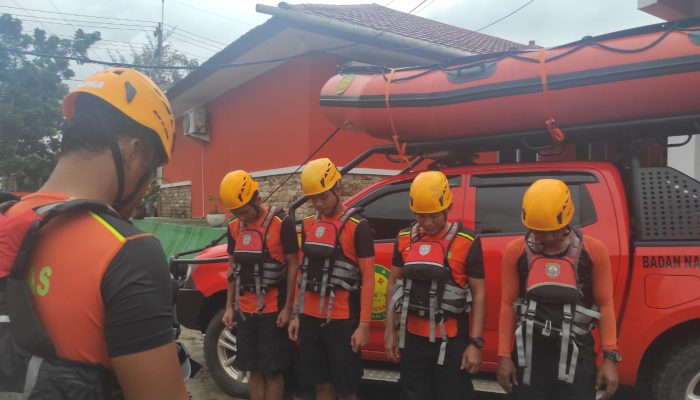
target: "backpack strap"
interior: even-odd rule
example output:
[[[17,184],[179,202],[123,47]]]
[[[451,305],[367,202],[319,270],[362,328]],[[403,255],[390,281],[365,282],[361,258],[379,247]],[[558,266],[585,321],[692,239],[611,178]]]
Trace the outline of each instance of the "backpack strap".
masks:
[[[25,233],[16,254],[7,283],[8,303],[8,315],[12,322],[11,327],[14,338],[19,346],[42,358],[48,358],[55,357],[55,347],[45,332],[34,307],[33,296],[26,283],[29,270],[29,261],[39,235],[39,230],[56,217],[68,212],[87,211],[111,214],[121,218],[111,207],[98,201],[82,199],[71,199],[65,201],[38,207],[33,210],[38,216]]]

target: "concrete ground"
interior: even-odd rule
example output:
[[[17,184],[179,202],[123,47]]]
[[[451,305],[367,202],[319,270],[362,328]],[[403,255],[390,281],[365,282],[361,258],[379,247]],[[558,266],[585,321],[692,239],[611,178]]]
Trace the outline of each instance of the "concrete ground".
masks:
[[[191,355],[195,360],[203,365],[196,377],[187,381],[187,389],[192,400],[232,400],[237,399],[227,395],[219,388],[212,378],[205,366],[203,350],[203,335],[199,332],[183,328],[182,334],[180,340],[184,343]],[[362,385],[359,395],[360,400],[376,400],[399,399],[399,389],[397,384],[367,382]],[[642,400],[642,398],[632,393],[628,390],[622,390],[611,400]],[[506,400],[505,396],[501,395],[482,393],[477,394],[477,400]]]

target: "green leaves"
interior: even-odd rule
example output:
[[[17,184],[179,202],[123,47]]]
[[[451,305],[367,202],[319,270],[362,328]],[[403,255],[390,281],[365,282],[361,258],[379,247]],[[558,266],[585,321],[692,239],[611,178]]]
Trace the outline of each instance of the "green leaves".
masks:
[[[41,53],[87,57],[87,50],[101,37],[99,32],[87,33],[78,29],[72,39],[63,39],[36,28],[31,35],[22,33],[22,21],[4,13],[0,18],[0,175],[7,186],[0,189],[24,191],[35,191],[44,181],[55,164],[60,140],[60,127],[63,121],[61,101],[69,89],[62,81],[75,75],[67,60],[30,56],[9,52],[3,49],[34,51]]]

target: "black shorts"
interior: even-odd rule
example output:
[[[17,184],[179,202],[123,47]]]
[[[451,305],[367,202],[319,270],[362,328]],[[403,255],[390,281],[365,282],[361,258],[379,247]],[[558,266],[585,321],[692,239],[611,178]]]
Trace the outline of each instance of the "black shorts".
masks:
[[[578,400],[596,400],[595,382],[597,370],[592,338],[590,334],[582,339],[585,343],[581,346],[573,383],[567,383],[558,379],[560,344],[560,338],[543,338],[539,335],[535,334],[533,338],[533,347],[531,377],[531,385],[522,385],[524,368],[517,367],[517,373],[519,385],[515,386],[511,398],[518,400],[553,400],[557,399]],[[515,349],[512,357],[516,366],[518,365]]]
[[[406,332],[405,345],[401,351],[400,366],[401,400],[427,400],[431,399],[450,400],[462,400],[474,398],[475,394],[470,375],[464,370],[460,369],[462,356],[467,346],[467,339],[463,334],[449,339],[447,343],[445,358],[443,365],[437,365],[441,341],[438,337],[435,342],[431,343],[428,338],[419,336]]]
[[[289,341],[286,327],[279,329],[276,325],[278,312],[262,314],[246,314],[246,319],[242,321],[238,313],[236,317],[237,353],[234,366],[240,370],[266,373],[271,374],[283,372],[290,364],[290,358],[291,342]]]
[[[325,319],[320,319],[301,314],[300,319],[300,381],[303,386],[309,386],[327,383],[332,383],[337,394],[343,396],[353,395],[357,392],[363,373],[361,362],[360,353],[353,352],[351,345],[351,338],[359,324],[357,319],[333,320],[327,324]]]

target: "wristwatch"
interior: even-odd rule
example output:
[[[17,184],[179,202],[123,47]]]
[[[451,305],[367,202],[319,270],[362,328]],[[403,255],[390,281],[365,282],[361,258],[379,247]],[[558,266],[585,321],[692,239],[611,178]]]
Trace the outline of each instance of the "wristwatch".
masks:
[[[614,362],[615,363],[619,363],[622,359],[620,352],[616,350],[612,350],[610,351],[604,351],[603,354],[603,359],[608,359]]]
[[[475,346],[476,348],[481,349],[484,347],[484,341],[482,337],[471,337],[468,339],[468,343]]]

